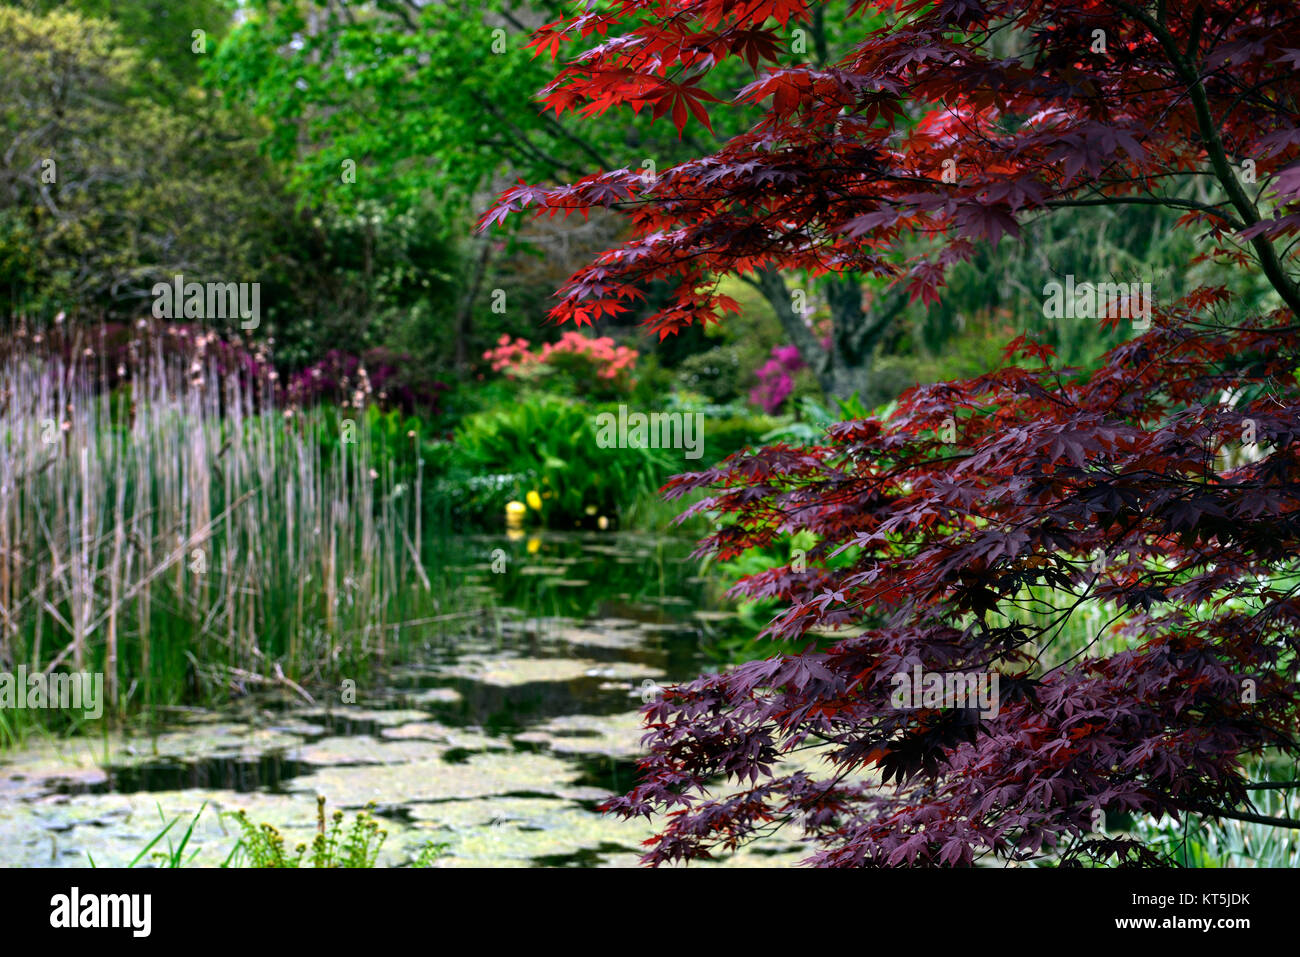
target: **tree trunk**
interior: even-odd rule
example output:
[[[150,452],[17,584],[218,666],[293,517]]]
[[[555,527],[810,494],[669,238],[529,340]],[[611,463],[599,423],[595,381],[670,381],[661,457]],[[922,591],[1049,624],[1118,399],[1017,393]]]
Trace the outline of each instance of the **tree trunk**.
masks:
[[[883,295],[869,314],[862,309],[862,286],[854,276],[833,276],[827,281],[826,290],[832,321],[831,348],[826,350],[795,306],[792,296],[780,271],[764,268],[750,284],[757,287],[772,306],[786,334],[815,373],[821,387],[828,397],[846,399],[856,392],[865,393],[877,348],[890,326],[907,304],[905,293],[894,291]]]

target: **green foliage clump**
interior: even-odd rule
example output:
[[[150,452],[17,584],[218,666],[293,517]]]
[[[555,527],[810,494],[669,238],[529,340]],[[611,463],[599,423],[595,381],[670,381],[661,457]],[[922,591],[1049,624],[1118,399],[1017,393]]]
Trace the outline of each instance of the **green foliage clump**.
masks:
[[[404,413],[396,409],[384,410],[373,403],[359,410],[339,407],[321,407],[319,417],[310,423],[323,456],[327,461],[344,452],[343,445],[365,443],[369,466],[385,478],[386,483],[398,495],[418,489],[431,461],[437,465],[443,443],[438,442],[428,421],[420,415]]]
[[[374,868],[387,836],[373,814],[374,804],[369,804],[345,827],[343,811],[334,811],[327,823],[324,796],[317,796],[317,832],[310,845],[300,842],[291,851],[279,830],[269,823],[255,824],[244,809],[229,815],[238,825],[241,836],[220,867],[282,868],[293,869],[301,867],[304,861],[313,868]],[[184,853],[191,840],[196,825],[206,806],[205,801],[189,824],[177,845],[168,836],[167,851],[154,850],[179,821],[179,816],[167,822],[160,805],[158,811],[164,825],[127,866],[133,868],[147,856],[156,866],[173,868],[191,865],[200,851],[196,848],[187,858]],[[429,839],[419,848],[411,865],[420,869],[434,866],[451,845]],[[89,866],[96,867],[94,859],[88,854]]]
[[[602,411],[617,414],[617,407],[591,406],[555,397],[537,395],[469,417],[455,433],[463,464],[477,475],[499,477],[489,486],[476,489],[475,501],[480,512],[502,514],[507,501],[525,501],[531,491],[541,500],[540,519],[553,527],[571,527],[599,516],[615,517],[638,496],[652,494],[673,470],[673,458],[666,450],[602,447],[598,441],[597,417]]]
[[[705,417],[705,458],[710,463],[722,460],[738,452],[763,445],[763,436],[777,426],[780,420],[772,416],[741,410],[725,416]]]
[[[808,445],[822,444],[825,440],[826,429],[837,422],[865,418],[874,412],[865,405],[855,392],[849,399],[836,399],[834,409],[810,397],[802,397],[796,404],[797,413],[795,420],[777,426],[760,437],[763,444],[779,442]]]
[[[126,867],[133,868],[147,856],[159,867],[176,868],[192,863],[198,852],[197,848],[187,859],[184,853],[192,837],[196,824],[208,802],[204,802],[191,820],[178,845],[168,835],[172,828],[181,820],[178,816],[168,822],[160,804],[156,804],[160,819],[165,823],[162,828]],[[167,837],[167,850],[152,850],[161,843],[163,837]],[[97,866],[92,855],[87,852],[88,862],[92,868]]]
[[[34,319],[81,311],[135,318],[155,282],[182,272],[192,279],[265,280],[263,264],[281,258],[269,249],[265,237],[278,236],[289,211],[273,171],[250,141],[257,133],[247,120],[200,94],[170,68],[198,59],[189,50],[190,16],[212,6],[199,0],[189,4],[171,57],[162,63],[159,48],[142,42],[142,17],[114,9],[122,18],[99,18],[109,4],[85,1],[42,11],[0,4],[0,48],[5,51],[5,68],[0,74],[0,138],[8,145],[0,164],[0,286],[13,310]],[[210,24],[215,42],[222,23],[215,15]]]
[[[748,377],[752,378],[752,368],[743,364],[740,348],[735,343],[715,347],[686,357],[677,367],[677,380],[683,388],[701,394],[712,402],[723,403],[734,400],[740,395]]]
[[[276,828],[266,822],[256,826],[243,809],[232,815],[243,834],[226,866],[248,866],[256,868],[299,868],[305,858],[310,866],[316,868],[373,868],[387,836],[372,813],[373,805],[367,805],[345,830],[343,811],[334,811],[327,826],[325,811],[326,800],[322,795],[317,802],[317,833],[310,846],[300,843],[290,852],[283,836]]]
[[[1133,821],[1131,832],[1145,845],[1179,867],[1214,868],[1243,867],[1294,868],[1300,865],[1300,845],[1289,836],[1287,831],[1264,821],[1244,821],[1226,818],[1217,821],[1188,813],[1180,822],[1166,816],[1159,821],[1144,816]],[[1251,812],[1265,819],[1295,819],[1300,812],[1300,795],[1295,788],[1258,790],[1251,796]]]

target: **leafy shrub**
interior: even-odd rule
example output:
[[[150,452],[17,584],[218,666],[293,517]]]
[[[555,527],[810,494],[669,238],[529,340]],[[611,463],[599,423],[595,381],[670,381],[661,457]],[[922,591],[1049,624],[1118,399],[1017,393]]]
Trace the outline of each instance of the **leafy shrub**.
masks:
[[[509,502],[519,501],[532,480],[528,474],[508,472],[477,474],[473,471],[475,467],[454,443],[446,443],[444,447],[452,452],[455,464],[432,483],[428,501],[442,527],[457,530],[483,528],[499,524]]]
[[[760,446],[764,437],[779,421],[771,416],[754,414],[747,411],[720,417],[705,416],[705,460],[718,463],[731,455],[746,449]]]
[[[1262,821],[1210,820],[1188,814],[1180,822],[1168,816],[1158,821],[1150,817],[1140,818],[1133,824],[1133,833],[1145,845],[1160,853],[1167,859],[1185,867],[1248,867],[1293,868],[1300,866],[1300,845],[1284,830]],[[1252,800],[1254,813],[1265,818],[1295,820],[1300,813],[1300,794],[1293,790],[1268,789],[1256,793]]]
[[[609,337],[590,338],[577,331],[566,331],[557,343],[545,343],[537,350],[531,350],[528,341],[521,338],[513,340],[506,334],[499,338],[497,347],[484,353],[484,358],[489,360],[493,371],[504,371],[507,376],[525,383],[539,384],[542,380],[549,391],[559,391],[569,395],[599,398],[609,398],[627,394],[634,383],[632,375],[638,355],[637,350],[618,345]]]
[[[410,415],[418,410],[432,416],[440,413],[439,396],[450,388],[447,384],[426,378],[410,355],[382,348],[373,348],[358,357],[333,348],[320,360],[290,377],[284,388],[284,399],[298,406],[322,401],[357,407],[375,403],[386,409],[398,409]]]
[[[334,812],[327,827],[325,812],[326,799],[322,795],[317,802],[317,833],[310,846],[301,843],[291,852],[287,850],[283,835],[270,824],[255,825],[243,809],[232,815],[243,835],[227,862],[227,866],[245,865],[256,868],[298,868],[305,858],[313,868],[373,868],[387,835],[371,812],[373,805],[358,813],[345,832],[343,811]]]
[[[720,403],[729,402],[740,396],[743,383],[748,375],[747,368],[742,362],[741,351],[737,346],[729,344],[720,346],[686,357],[677,367],[677,382],[685,389],[702,395],[711,401]]]
[[[762,436],[762,443],[785,442],[793,444],[814,445],[826,441],[826,430],[836,422],[862,419],[873,413],[866,408],[856,393],[847,399],[835,399],[835,411],[809,396],[801,397],[796,404],[798,418],[794,421],[780,425]],[[886,408],[878,414],[888,414]]]
[[[480,475],[503,476],[494,487],[495,500],[506,494],[506,500],[524,501],[530,492],[536,492],[541,506],[533,509],[545,523],[557,527],[571,527],[600,515],[615,516],[638,495],[652,494],[672,470],[672,457],[659,449],[601,448],[597,440],[597,414],[607,409],[538,394],[511,405],[470,416],[457,430],[456,441],[465,459]]]

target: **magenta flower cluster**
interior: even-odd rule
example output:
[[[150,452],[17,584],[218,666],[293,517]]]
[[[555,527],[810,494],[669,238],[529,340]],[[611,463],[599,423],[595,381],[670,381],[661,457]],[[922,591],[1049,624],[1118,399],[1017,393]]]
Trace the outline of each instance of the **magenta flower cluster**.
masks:
[[[794,385],[793,374],[806,366],[796,346],[776,346],[771,349],[771,357],[757,372],[758,383],[750,394],[750,402],[760,407],[769,415],[777,412],[793,390]]]
[[[376,400],[383,408],[398,408],[407,413],[420,409],[436,414],[440,412],[439,395],[450,388],[447,384],[420,375],[410,355],[382,348],[372,348],[360,356],[338,350],[330,350],[317,362],[290,376],[284,390],[284,396],[294,404],[306,406],[325,400],[357,408]]]

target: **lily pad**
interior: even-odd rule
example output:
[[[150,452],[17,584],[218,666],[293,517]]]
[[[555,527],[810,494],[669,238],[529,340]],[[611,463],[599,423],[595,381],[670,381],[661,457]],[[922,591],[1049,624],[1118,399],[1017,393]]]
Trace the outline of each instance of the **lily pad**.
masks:
[[[566,658],[549,658],[469,657],[450,669],[447,674],[474,680],[486,684],[501,687],[519,686],[542,682],[568,682],[590,677],[616,677],[628,679],[662,676],[663,672],[656,668],[628,662],[603,663],[588,659]]]

